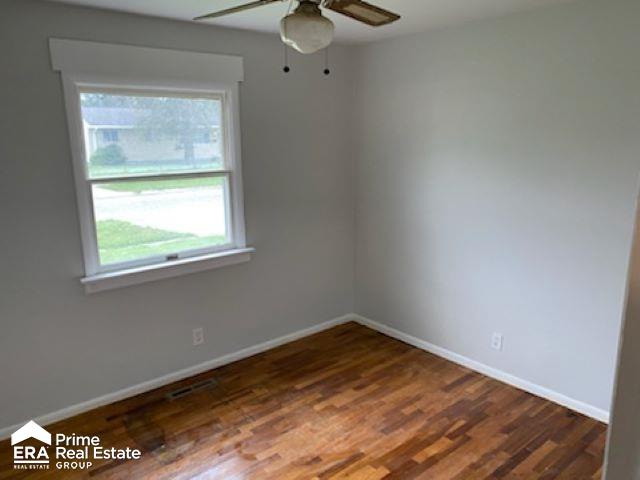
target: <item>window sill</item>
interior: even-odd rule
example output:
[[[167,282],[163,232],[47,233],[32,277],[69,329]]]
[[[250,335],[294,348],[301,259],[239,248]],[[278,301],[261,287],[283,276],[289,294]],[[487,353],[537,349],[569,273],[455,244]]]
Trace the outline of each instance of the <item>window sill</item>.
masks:
[[[241,263],[248,262],[255,251],[253,248],[243,248],[172,261],[158,264],[99,274],[82,278],[81,282],[84,286],[87,294],[174,277],[223,267]]]

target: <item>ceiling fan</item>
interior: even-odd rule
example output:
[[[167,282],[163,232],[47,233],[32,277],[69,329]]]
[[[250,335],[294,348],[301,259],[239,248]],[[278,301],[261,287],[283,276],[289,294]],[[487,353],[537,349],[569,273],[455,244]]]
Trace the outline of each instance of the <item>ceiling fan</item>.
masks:
[[[329,46],[333,39],[334,25],[332,21],[322,15],[322,8],[330,9],[373,27],[383,26],[398,20],[401,16],[360,0],[298,0],[298,5],[294,12],[287,15],[280,21],[280,30],[282,41],[303,54],[310,54]],[[197,17],[193,20],[204,20],[223,16],[278,2],[290,1],[292,0],[256,0],[256,1]]]

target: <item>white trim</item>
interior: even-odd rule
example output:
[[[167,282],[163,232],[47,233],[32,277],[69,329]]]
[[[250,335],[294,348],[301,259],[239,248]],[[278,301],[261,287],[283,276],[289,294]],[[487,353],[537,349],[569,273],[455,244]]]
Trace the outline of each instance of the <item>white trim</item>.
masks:
[[[88,293],[169,277],[249,260],[249,255],[238,256],[246,247],[240,140],[240,115],[238,82],[243,81],[243,59],[238,57],[182,51],[57,39],[53,38],[49,42],[53,69],[61,72],[67,113],[85,268],[85,277],[82,281]],[[227,178],[225,192],[226,228],[229,244],[222,247],[211,247],[194,251],[174,252],[180,254],[181,262],[166,262],[164,257],[138,259],[116,265],[100,265],[93,202],[92,184],[106,181],[106,179],[92,179],[88,177],[83,124],[79,96],[82,90],[173,95],[192,97],[211,97],[220,100],[222,105],[221,123],[224,153],[225,170],[209,175],[223,175]],[[168,173],[164,175],[135,175],[135,179],[146,178],[173,178],[176,174]],[[204,172],[190,172],[183,174],[184,178],[209,174]],[[196,268],[195,261],[207,260]],[[158,268],[170,268],[162,274]],[[196,255],[200,258],[187,258]]]
[[[493,378],[601,421],[608,423],[609,413],[603,410],[506,373],[452,352],[362,316],[352,313],[327,321],[323,323],[246,348],[173,373],[169,374],[53,412],[38,417],[33,420],[40,425],[48,425],[114,402],[122,400],[219,367],[260,353],[348,322],[353,321],[384,334]],[[0,429],[0,441],[9,438],[11,434],[25,424],[28,420]]]
[[[383,324],[359,315],[354,315],[356,321],[362,325],[421,349],[448,360],[537,396],[541,397],[595,419],[607,423],[609,422],[609,412],[581,401],[505,372],[433,344]]]
[[[231,212],[232,218],[226,220],[231,222],[232,226],[232,235],[236,244],[240,247],[246,246],[246,237],[244,209],[244,200],[242,176],[241,149],[241,135],[240,112],[239,90],[237,82],[230,87],[226,100],[223,104],[228,111],[227,116],[228,121],[222,125],[228,130],[223,136],[227,155],[224,157],[227,162],[226,168],[232,169],[231,177],[229,181],[229,187],[231,191],[228,195],[232,205]]]
[[[145,77],[168,79],[179,81],[192,81],[213,80],[223,83],[236,83],[244,80],[243,58],[236,56],[135,46],[51,38],[49,42],[53,70],[77,73],[108,74],[116,72],[127,72],[127,75]]]
[[[76,186],[76,196],[85,270],[85,274],[92,274],[98,271],[98,254],[93,202],[90,186],[86,181],[87,176],[85,160],[86,156],[84,138],[84,129],[82,120],[79,90],[73,79],[66,74],[62,74],[62,79],[68,126],[68,130],[72,159],[74,178]]]
[[[182,179],[188,179],[208,177],[220,177],[224,178],[229,176],[232,172],[229,170],[223,169],[221,170],[203,170],[179,172],[169,172],[162,174],[152,174],[148,175],[142,174],[134,174],[127,176],[103,176],[90,178],[86,180],[93,184],[98,184],[118,182],[137,182],[141,180],[146,180],[150,181],[159,180]]]
[[[305,329],[301,330],[210,360],[197,365],[144,382],[109,394],[76,404],[66,408],[37,417],[33,420],[40,425],[49,425],[108,404],[120,401],[184,379],[255,355],[294,341],[354,320],[355,315],[348,314]],[[0,428],[0,441],[10,437],[11,433],[23,426],[27,420],[14,425]]]
[[[180,259],[166,262],[93,275],[82,278],[81,282],[85,287],[86,293],[92,293],[124,287],[203,271],[248,262],[255,251],[253,248],[244,248]]]

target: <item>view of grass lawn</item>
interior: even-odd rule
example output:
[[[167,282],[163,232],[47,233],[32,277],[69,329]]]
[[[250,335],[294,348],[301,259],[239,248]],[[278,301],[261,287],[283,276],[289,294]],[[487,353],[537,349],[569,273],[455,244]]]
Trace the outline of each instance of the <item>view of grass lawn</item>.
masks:
[[[204,236],[200,237],[195,235],[140,226],[128,222],[117,220],[102,220],[97,222],[97,231],[99,251],[101,264],[107,264],[128,261],[141,258],[160,255],[166,255],[181,251],[214,246],[223,244],[227,241],[224,235]]]
[[[116,183],[110,183],[100,184],[101,188],[113,191],[139,193],[152,190],[156,191],[182,188],[205,187],[219,186],[223,184],[224,177],[201,177],[199,178],[184,178],[164,180],[152,180],[130,181],[124,181]]]

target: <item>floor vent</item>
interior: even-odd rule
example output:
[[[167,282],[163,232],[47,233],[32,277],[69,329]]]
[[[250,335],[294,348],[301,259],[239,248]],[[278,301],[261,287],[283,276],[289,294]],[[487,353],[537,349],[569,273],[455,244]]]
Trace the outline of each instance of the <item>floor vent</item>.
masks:
[[[209,378],[211,379],[202,380],[170,392],[165,395],[168,400],[175,400],[189,395],[208,388],[212,388],[218,386],[218,381],[214,378]]]

